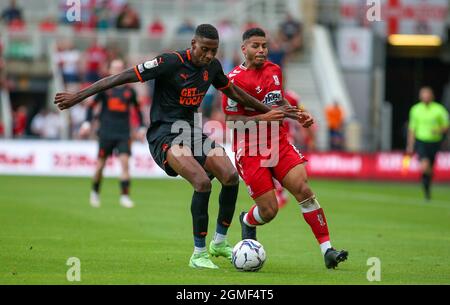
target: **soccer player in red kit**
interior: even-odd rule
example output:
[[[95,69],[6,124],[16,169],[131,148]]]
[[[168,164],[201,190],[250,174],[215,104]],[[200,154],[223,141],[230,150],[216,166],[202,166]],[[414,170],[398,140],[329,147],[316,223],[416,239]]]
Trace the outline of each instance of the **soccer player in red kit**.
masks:
[[[273,177],[277,180],[295,197],[299,204],[304,218],[311,228],[319,244],[327,268],[334,268],[348,257],[348,252],[344,250],[338,251],[331,245],[327,222],[323,211],[315,195],[307,183],[307,176],[304,163],[308,160],[289,143],[286,130],[280,123],[285,116],[277,107],[289,104],[283,97],[282,73],[279,66],[267,61],[268,50],[265,32],[259,28],[253,28],[244,32],[242,50],[246,61],[232,70],[228,76],[232,82],[263,103],[275,109],[263,114],[248,107],[244,107],[223,95],[223,109],[227,117],[227,121],[234,123],[234,139],[233,148],[236,152],[235,159],[238,172],[248,187],[249,192],[255,203],[248,212],[242,212],[240,218],[242,229],[242,239],[256,239],[256,227],[269,222],[275,217],[278,211],[278,205],[274,189]],[[241,130],[236,126],[240,123],[258,122],[257,130]],[[313,119],[308,113],[303,112],[303,117],[300,121],[303,127],[308,128],[313,124]],[[279,162],[270,162],[266,153],[262,153],[259,149],[267,141],[266,145],[271,151],[270,161],[275,154]],[[273,128],[279,127],[275,146]],[[265,122],[267,133],[261,131]],[[255,144],[258,148],[256,155],[253,148]],[[250,136],[256,132],[258,135],[255,143],[255,136]]]

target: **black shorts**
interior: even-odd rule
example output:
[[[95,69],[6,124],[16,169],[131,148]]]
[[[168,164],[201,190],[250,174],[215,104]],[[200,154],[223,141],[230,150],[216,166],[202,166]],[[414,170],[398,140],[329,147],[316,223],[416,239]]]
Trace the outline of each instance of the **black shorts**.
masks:
[[[115,152],[119,154],[126,154],[131,155],[131,140],[130,138],[118,139],[111,139],[99,138],[99,146],[98,157],[102,158],[106,158],[110,156]]]
[[[161,124],[153,125],[147,130],[147,138],[149,145],[150,152],[154,160],[160,168],[164,170],[168,175],[174,177],[178,176],[178,173],[167,164],[167,152],[170,147],[178,144],[190,147],[193,154],[194,159],[203,167],[206,161],[207,155],[210,150],[220,146],[203,133],[200,128],[193,128],[192,132],[178,133],[172,133],[171,128],[172,124],[165,123]],[[211,180],[214,178],[211,174],[207,173]]]
[[[436,155],[440,148],[441,144],[441,142],[424,142],[416,139],[415,144],[415,150],[419,156],[420,160],[424,159],[428,159],[430,161],[431,165],[433,165],[435,160]]]

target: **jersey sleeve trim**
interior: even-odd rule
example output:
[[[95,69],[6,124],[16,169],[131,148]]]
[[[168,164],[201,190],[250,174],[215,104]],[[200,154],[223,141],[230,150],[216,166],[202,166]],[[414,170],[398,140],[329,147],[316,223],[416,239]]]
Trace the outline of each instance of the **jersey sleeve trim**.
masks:
[[[191,60],[191,56],[190,51],[188,48],[186,51],[187,58],[190,62]]]
[[[141,75],[140,74],[137,68],[137,66],[134,66],[134,70],[140,82],[142,83],[144,82]]]
[[[184,61],[181,55],[177,52],[172,52],[172,53],[177,55],[181,61],[183,64],[184,62]]]
[[[231,83],[230,79],[228,79],[228,82],[226,86],[219,88],[216,89],[218,90],[224,90],[230,87]]]

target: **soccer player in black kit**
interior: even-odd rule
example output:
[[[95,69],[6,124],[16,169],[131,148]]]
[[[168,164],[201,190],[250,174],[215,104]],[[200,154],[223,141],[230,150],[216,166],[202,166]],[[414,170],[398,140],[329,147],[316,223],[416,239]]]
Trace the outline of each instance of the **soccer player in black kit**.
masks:
[[[129,196],[130,183],[129,164],[129,157],[131,153],[130,114],[131,107],[135,107],[139,120],[140,128],[137,134],[138,138],[143,140],[145,136],[145,130],[142,117],[135,90],[130,85],[122,85],[97,94],[93,102],[88,109],[86,119],[80,129],[80,136],[86,136],[90,134],[91,130],[91,123],[93,119],[94,107],[100,103],[101,109],[99,116],[100,126],[98,132],[99,143],[98,158],[90,196],[90,202],[93,207],[100,207],[101,204],[99,195],[102,177],[107,158],[112,155],[115,150],[118,154],[122,170],[120,180],[120,185],[121,191],[120,202],[121,206],[128,208],[134,207],[134,203]],[[122,59],[116,59],[111,61],[109,69],[110,76],[116,74],[124,70],[125,64]]]
[[[191,204],[191,211],[193,223],[194,251],[189,261],[189,266],[193,268],[219,268],[210,260],[206,247],[206,238],[208,226],[208,206],[211,189],[211,178],[216,177],[222,185],[219,197],[219,209],[215,235],[209,246],[209,252],[214,256],[221,256],[231,259],[232,248],[226,240],[227,231],[232,221],[237,197],[239,180],[237,172],[222,147],[217,144],[202,133],[201,126],[194,126],[197,111],[204,95],[211,84],[230,98],[245,106],[266,113],[271,109],[232,84],[224,73],[220,63],[215,57],[219,44],[218,32],[213,25],[203,24],[197,27],[189,49],[160,55],[151,60],[112,76],[100,80],[89,87],[77,93],[57,93],[54,100],[60,110],[64,110],[101,91],[127,83],[155,79],[155,89],[150,116],[151,122],[147,135],[150,151],[156,163],[170,176],[182,175],[194,188]],[[297,109],[284,108],[284,116],[296,119],[300,116]],[[278,116],[275,120],[280,121]]]

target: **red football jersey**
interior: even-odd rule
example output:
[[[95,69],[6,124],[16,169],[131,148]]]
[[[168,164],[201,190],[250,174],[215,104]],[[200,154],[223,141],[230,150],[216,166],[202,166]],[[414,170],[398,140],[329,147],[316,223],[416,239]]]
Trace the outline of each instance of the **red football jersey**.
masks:
[[[228,74],[228,78],[236,85],[261,102],[270,107],[278,107],[278,103],[282,101],[284,96],[282,80],[283,80],[281,68],[277,65],[267,60],[262,67],[258,69],[248,69],[242,65],[237,66]],[[225,95],[222,96],[222,107],[225,114],[230,115],[237,115],[254,116],[262,113],[252,108],[242,106]],[[244,146],[247,147],[252,144],[258,145],[263,141],[259,136],[259,131],[258,133],[257,143],[250,143],[251,137],[246,136]],[[280,125],[280,129],[279,138],[287,137],[286,131],[283,126]],[[270,130],[269,128],[266,138],[269,144],[270,136]],[[236,141],[233,144],[233,149],[236,150]],[[234,134],[235,135],[234,139],[236,140],[236,131]]]

